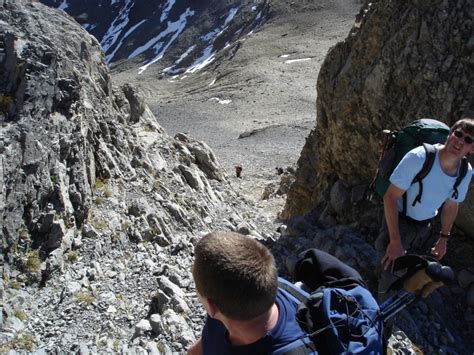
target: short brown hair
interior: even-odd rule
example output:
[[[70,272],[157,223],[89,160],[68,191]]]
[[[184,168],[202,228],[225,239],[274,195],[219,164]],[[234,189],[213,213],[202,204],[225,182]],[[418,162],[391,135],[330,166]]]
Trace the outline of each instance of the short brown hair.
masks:
[[[250,320],[262,314],[272,306],[276,299],[277,285],[277,271],[273,256],[265,246],[252,238],[233,232],[214,232],[206,235],[198,242],[195,248],[195,258],[192,271],[197,290],[201,296],[211,299],[218,307],[221,313],[232,319],[239,320]]]
[[[469,135],[474,135],[474,118],[466,117],[464,118],[459,120],[455,122],[453,126],[451,128],[450,133],[459,128],[460,128],[466,133],[471,134]]]

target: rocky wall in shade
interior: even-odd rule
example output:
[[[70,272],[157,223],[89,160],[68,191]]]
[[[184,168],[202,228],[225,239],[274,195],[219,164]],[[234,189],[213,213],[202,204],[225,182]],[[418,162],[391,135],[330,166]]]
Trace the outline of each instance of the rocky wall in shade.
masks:
[[[397,129],[416,119],[426,117],[436,118],[450,125],[466,114],[470,114],[474,110],[473,94],[474,64],[473,1],[460,0],[398,1],[372,1],[362,10],[346,40],[338,44],[329,51],[318,77],[317,118],[316,126],[309,136],[299,159],[296,181],[289,194],[282,216],[288,217],[308,212],[321,200],[322,194],[334,181],[340,179],[353,186],[370,183],[375,170],[382,138],[381,131],[386,128]],[[472,234],[474,230],[473,219],[465,216],[473,216],[474,206],[470,203],[465,203],[457,223],[462,229]]]

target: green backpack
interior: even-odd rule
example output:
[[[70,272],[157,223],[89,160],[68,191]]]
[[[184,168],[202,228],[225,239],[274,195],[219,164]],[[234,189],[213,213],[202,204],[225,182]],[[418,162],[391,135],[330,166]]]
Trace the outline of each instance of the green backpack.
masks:
[[[445,143],[450,130],[448,126],[442,122],[432,119],[424,118],[412,122],[399,131],[394,131],[384,130],[385,138],[385,143],[380,157],[378,166],[375,177],[370,186],[370,192],[374,191],[381,197],[383,197],[390,184],[389,178],[395,168],[401,160],[408,152],[416,147],[423,145],[426,152],[426,159],[422,167],[413,180],[411,184],[419,183],[419,193],[412,203],[413,207],[417,202],[421,202],[421,198],[423,191],[422,181],[430,171],[433,165],[436,154],[436,150],[433,145],[437,143]],[[468,169],[467,159],[465,157],[462,161],[458,176],[453,187],[453,198],[457,198],[458,193],[457,188],[466,174]],[[406,211],[406,193],[404,196],[404,214]]]

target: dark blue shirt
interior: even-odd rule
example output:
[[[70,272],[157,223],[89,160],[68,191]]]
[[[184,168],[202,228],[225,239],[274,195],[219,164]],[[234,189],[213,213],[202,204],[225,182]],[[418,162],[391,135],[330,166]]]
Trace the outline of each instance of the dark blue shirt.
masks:
[[[278,289],[276,303],[279,311],[279,315],[277,323],[273,329],[264,337],[254,343],[242,346],[232,346],[228,339],[228,333],[224,325],[219,321],[208,316],[202,332],[202,355],[226,355],[228,354],[257,355],[270,354],[281,347],[297,339],[305,336],[305,334],[301,329],[296,320],[296,311],[297,305],[288,295],[285,291]]]

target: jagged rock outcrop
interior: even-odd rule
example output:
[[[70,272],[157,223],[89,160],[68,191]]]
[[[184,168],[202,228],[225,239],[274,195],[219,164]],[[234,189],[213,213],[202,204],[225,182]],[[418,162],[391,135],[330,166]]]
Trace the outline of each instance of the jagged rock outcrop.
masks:
[[[320,71],[317,86],[317,125],[308,138],[299,160],[296,181],[289,194],[283,217],[307,213],[320,199],[324,190],[328,188],[335,179],[340,179],[352,186],[369,183],[374,173],[382,138],[381,130],[387,128],[399,128],[417,118],[432,117],[451,124],[465,114],[471,114],[474,110],[473,85],[474,73],[472,69],[474,48],[473,42],[472,1],[374,1],[367,4],[347,39],[330,50]],[[456,224],[473,237],[474,226],[472,196],[464,205]]]
[[[246,202],[231,189],[225,173],[206,144],[184,134],[172,138],[165,133],[137,90],[128,85],[118,88],[112,85],[100,44],[67,14],[36,2],[0,1],[0,119],[2,123],[0,141],[1,268],[0,293],[2,308],[0,320],[0,353],[12,349],[56,351],[126,351],[130,345],[139,351],[183,352],[194,340],[202,320],[190,273],[193,245],[200,235],[215,229],[244,230],[256,237],[271,236],[271,222],[260,220],[258,229]],[[151,302],[157,292],[157,304]]]

